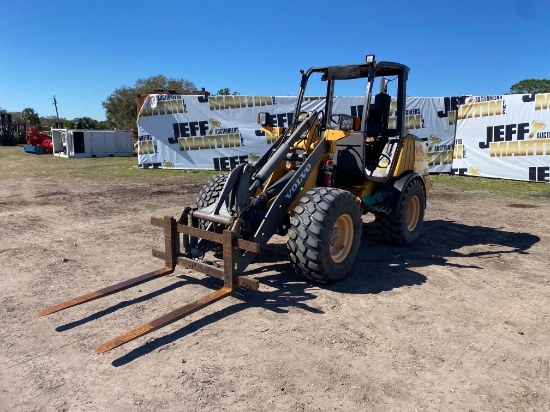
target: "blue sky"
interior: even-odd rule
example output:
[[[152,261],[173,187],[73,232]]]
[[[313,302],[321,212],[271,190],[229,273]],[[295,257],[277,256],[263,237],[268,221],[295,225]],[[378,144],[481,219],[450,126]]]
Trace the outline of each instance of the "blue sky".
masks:
[[[512,84],[527,78],[550,78],[550,51],[548,45],[550,2],[546,0],[522,0],[400,1],[367,1],[284,0],[269,2],[245,1],[120,1],[114,0],[72,1],[0,0],[2,23],[0,34],[0,108],[15,112],[31,106],[40,116],[55,115],[52,96],[57,95],[59,115],[69,119],[86,116],[101,120],[106,118],[101,103],[119,86],[133,86],[137,79],[162,74],[171,77],[182,77],[211,92],[227,87],[244,95],[297,95],[299,83],[299,70],[311,67],[362,62],[366,54],[374,53],[378,59],[404,63],[411,68],[408,85],[408,95],[416,96],[492,95],[506,93]],[[347,95],[360,95],[362,91],[351,91]]]

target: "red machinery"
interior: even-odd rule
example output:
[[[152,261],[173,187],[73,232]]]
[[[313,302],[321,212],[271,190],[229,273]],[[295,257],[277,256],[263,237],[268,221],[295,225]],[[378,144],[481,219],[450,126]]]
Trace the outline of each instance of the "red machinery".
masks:
[[[43,132],[37,130],[36,126],[31,126],[29,131],[26,135],[26,140],[29,145],[37,147],[43,147],[45,150],[45,152],[50,154],[53,153],[53,144],[51,136],[50,136]]]

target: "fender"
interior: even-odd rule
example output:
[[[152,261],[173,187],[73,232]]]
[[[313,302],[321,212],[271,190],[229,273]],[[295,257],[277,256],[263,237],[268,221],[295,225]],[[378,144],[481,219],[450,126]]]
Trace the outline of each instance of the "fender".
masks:
[[[414,172],[410,172],[396,179],[389,180],[385,185],[381,185],[379,189],[372,195],[366,196],[363,200],[363,206],[369,211],[376,214],[395,215],[403,196],[404,189],[408,186],[410,182],[416,179],[420,181],[425,191],[426,190],[424,181],[421,175]]]
[[[400,177],[396,180],[388,183],[392,186],[392,195],[389,201],[391,210],[389,214],[395,214],[397,210],[398,206],[401,202],[404,193],[404,189],[414,180],[420,180],[421,184],[424,189],[424,193],[426,193],[426,189],[425,185],[424,180],[421,175],[415,172],[411,172]],[[426,202],[426,195],[425,200]]]

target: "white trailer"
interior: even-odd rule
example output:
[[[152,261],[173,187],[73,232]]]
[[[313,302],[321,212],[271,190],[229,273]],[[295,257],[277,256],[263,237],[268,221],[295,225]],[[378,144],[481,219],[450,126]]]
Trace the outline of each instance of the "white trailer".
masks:
[[[133,156],[134,153],[133,146],[132,130],[106,130],[84,129],[52,129],[53,154],[62,157],[97,157],[120,156]]]

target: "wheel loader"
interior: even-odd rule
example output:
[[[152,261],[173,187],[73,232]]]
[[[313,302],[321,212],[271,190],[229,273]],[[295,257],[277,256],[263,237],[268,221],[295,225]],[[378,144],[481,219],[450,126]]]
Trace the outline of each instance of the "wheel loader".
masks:
[[[178,219],[172,217],[152,218],[151,223],[164,229],[165,251],[153,249],[153,256],[164,259],[165,267],[158,270],[44,309],[38,315],[46,315],[129,288],[173,272],[178,265],[224,280],[224,285],[219,290],[122,335],[96,348],[97,352],[105,352],[180,319],[231,294],[237,286],[257,290],[259,281],[244,275],[245,270],[275,234],[286,236],[291,265],[298,274],[312,281],[331,283],[342,279],[353,266],[360,245],[362,225],[362,214],[373,213],[377,230],[383,240],[400,245],[409,245],[417,239],[422,227],[427,194],[432,182],[428,172],[426,143],[406,131],[406,84],[409,68],[402,64],[390,62],[376,62],[374,55],[367,55],[364,63],[311,68],[301,72],[301,82],[291,123],[286,127],[274,125],[272,113],[258,112],[257,120],[263,132],[275,138],[273,145],[256,163],[239,165],[228,174],[215,176],[201,190],[195,207],[186,207]],[[335,112],[335,93],[340,84],[349,81],[360,84],[364,94],[363,104],[352,114]],[[324,86],[325,96],[317,99],[305,98],[307,85],[315,80]],[[387,86],[393,87],[397,96],[392,100]],[[378,93],[372,92],[378,83],[380,88]]]

